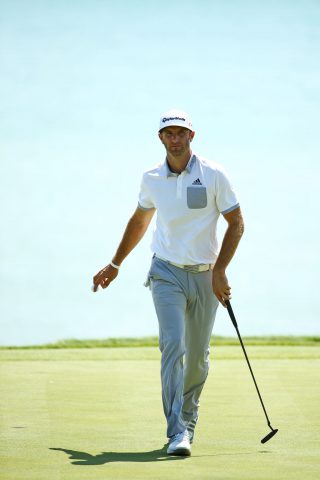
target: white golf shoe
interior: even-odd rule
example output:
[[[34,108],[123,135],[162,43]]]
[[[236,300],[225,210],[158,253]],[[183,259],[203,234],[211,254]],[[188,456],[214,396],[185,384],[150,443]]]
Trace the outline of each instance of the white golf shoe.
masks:
[[[167,451],[168,456],[169,455],[184,456],[190,456],[191,454],[191,448],[189,438],[189,434],[187,430],[186,430],[182,432],[178,434],[177,434],[170,438],[170,442]]]

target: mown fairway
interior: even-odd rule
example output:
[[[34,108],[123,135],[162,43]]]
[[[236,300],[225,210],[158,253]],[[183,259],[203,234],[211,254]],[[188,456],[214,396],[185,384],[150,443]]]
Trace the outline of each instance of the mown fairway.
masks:
[[[108,348],[45,350],[0,350],[1,368],[0,374],[1,388],[1,443],[0,480],[68,480],[123,479],[142,480],[171,479],[290,480],[315,480],[320,477],[319,456],[320,434],[319,383],[320,352],[317,346],[248,346],[248,354],[273,426],[280,429],[278,433],[268,444],[260,445],[260,439],[269,432],[251,377],[239,346],[220,346],[212,349],[211,371],[202,397],[201,414],[191,458],[182,459],[166,456],[163,446],[166,440],[160,393],[159,368],[159,354],[157,348]]]

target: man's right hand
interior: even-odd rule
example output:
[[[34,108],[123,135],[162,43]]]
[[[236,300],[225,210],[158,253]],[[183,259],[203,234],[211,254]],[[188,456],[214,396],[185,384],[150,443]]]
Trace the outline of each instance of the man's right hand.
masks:
[[[109,264],[97,273],[93,278],[93,292],[97,292],[99,285],[104,289],[108,287],[111,282],[117,277],[118,273],[118,269],[114,268],[111,264]]]
[[[116,262],[116,265],[121,263],[139,242],[143,236],[154,214],[155,209],[143,210],[138,206],[128,223],[122,239],[117,250],[114,258]],[[118,276],[118,269],[115,268],[110,264],[96,274],[93,278],[93,285],[92,290],[96,293],[100,284],[103,289],[107,288],[112,281]]]

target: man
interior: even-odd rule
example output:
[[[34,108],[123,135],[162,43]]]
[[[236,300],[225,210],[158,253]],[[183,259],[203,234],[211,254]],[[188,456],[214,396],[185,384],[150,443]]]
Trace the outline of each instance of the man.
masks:
[[[167,453],[171,455],[190,455],[194,432],[198,417],[199,400],[209,369],[209,345],[216,312],[219,302],[225,307],[225,301],[231,299],[231,291],[225,271],[236,250],[244,229],[243,219],[236,196],[225,173],[220,166],[194,154],[190,147],[195,134],[190,117],[184,111],[172,110],[161,116],[158,136],[166,149],[166,160],[143,174],[138,206],[130,220],[112,262],[95,275],[93,290],[97,291],[99,284],[105,289],[117,277],[120,265],[144,235],[156,210],[157,218],[151,247],[154,254],[146,285],[150,286],[159,324],[159,341],[161,353],[161,374],[163,407],[167,422],[167,434],[169,441]],[[217,221],[220,214],[224,216],[227,226],[220,252],[217,245],[216,232]]]

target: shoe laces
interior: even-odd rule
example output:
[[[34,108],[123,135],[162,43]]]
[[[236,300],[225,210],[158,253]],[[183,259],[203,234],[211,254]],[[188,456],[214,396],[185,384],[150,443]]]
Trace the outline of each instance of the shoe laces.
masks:
[[[170,443],[177,440],[181,441],[185,440],[189,440],[189,432],[186,430],[184,431],[174,435],[170,438]]]

